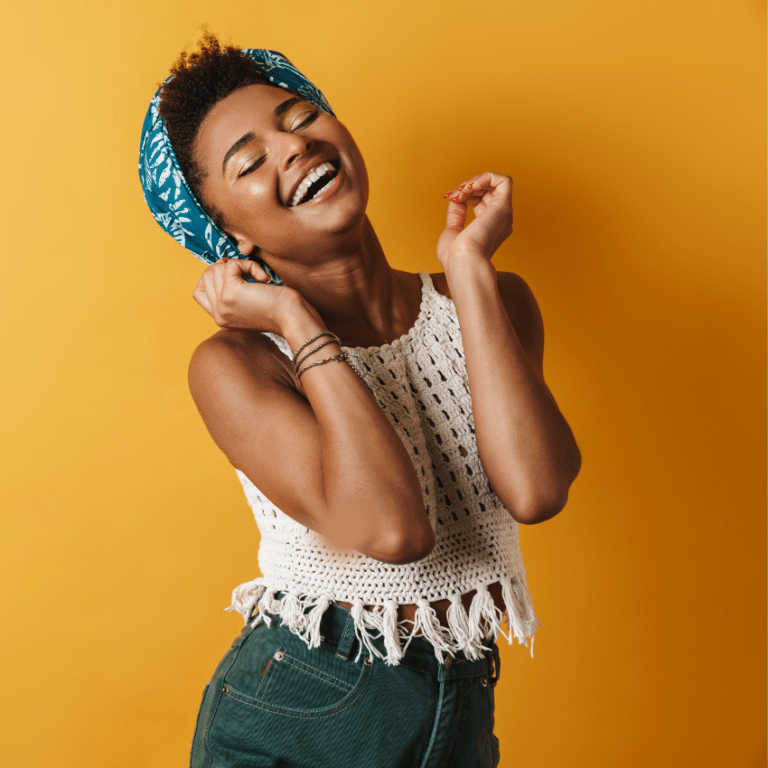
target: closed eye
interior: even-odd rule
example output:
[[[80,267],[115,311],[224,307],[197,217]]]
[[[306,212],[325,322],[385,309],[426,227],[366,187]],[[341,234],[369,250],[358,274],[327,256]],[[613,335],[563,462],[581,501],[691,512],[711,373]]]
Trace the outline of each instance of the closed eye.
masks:
[[[238,178],[242,178],[262,165],[265,159],[266,155],[261,155],[256,161],[247,166],[238,174]]]
[[[291,131],[298,130],[312,123],[317,117],[319,113],[319,110],[315,110],[313,113],[309,113],[305,118],[292,126]]]

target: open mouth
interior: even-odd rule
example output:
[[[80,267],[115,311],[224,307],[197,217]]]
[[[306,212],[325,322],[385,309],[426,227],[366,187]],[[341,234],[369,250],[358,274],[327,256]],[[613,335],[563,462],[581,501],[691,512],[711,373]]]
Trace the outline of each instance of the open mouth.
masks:
[[[300,183],[296,190],[290,203],[290,207],[294,207],[310,201],[322,193],[338,174],[340,162],[336,160],[323,162],[308,173]]]

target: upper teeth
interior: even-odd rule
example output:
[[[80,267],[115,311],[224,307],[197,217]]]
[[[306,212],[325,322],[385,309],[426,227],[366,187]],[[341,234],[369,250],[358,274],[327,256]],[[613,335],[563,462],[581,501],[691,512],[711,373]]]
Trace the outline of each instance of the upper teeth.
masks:
[[[328,173],[334,172],[335,168],[330,162],[324,162],[313,169],[303,178],[296,190],[290,204],[291,207],[296,206],[313,183],[323,176]]]

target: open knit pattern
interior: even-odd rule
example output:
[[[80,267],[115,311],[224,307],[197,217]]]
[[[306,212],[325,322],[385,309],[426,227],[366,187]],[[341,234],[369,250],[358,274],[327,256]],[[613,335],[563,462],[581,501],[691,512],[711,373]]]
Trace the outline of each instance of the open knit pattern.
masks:
[[[241,471],[237,472],[261,533],[259,564],[263,576],[234,589],[231,609],[240,611],[248,622],[255,607],[259,608],[252,625],[272,621],[264,612],[276,615],[311,648],[320,645],[320,618],[333,601],[349,602],[361,648],[393,665],[398,663],[413,633],[422,635],[433,644],[437,658],[460,651],[477,660],[485,649],[483,642],[504,635],[511,644],[513,637],[525,645],[538,626],[527,587],[518,536],[518,525],[492,490],[478,457],[462,339],[453,301],[436,291],[428,274],[422,271],[422,300],[418,319],[410,331],[390,344],[367,348],[345,348],[351,364],[369,387],[409,451],[421,483],[427,512],[436,534],[436,547],[425,559],[405,565],[388,564],[359,553],[339,553],[318,534],[296,522],[272,504]],[[442,626],[429,602],[450,599],[446,627]],[[417,604],[414,622],[397,622],[397,605]],[[495,605],[487,586],[500,582],[506,609],[503,614]],[[290,347],[282,337],[268,334],[286,355],[291,356]],[[461,595],[477,589],[468,611],[462,606]],[[382,654],[370,639],[383,636],[386,653]],[[508,633],[501,627],[506,617]]]

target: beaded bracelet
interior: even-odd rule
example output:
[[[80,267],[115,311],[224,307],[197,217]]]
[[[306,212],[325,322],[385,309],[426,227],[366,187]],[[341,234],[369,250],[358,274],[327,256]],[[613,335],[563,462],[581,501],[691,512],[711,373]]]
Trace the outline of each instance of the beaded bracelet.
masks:
[[[294,363],[294,369],[297,373],[303,362],[307,360],[312,355],[323,347],[330,344],[339,343],[336,337],[333,338],[327,339],[314,347],[307,352],[299,359]]]
[[[348,360],[347,351],[343,351],[336,355],[317,361],[308,364],[296,372],[299,379],[302,374],[310,368],[324,364],[333,361],[343,362]]]
[[[340,339],[329,331],[321,331],[307,340],[297,348],[296,352],[294,353],[293,360],[294,366],[299,355],[308,345],[320,338],[324,336],[329,336],[336,340],[340,345]]]

